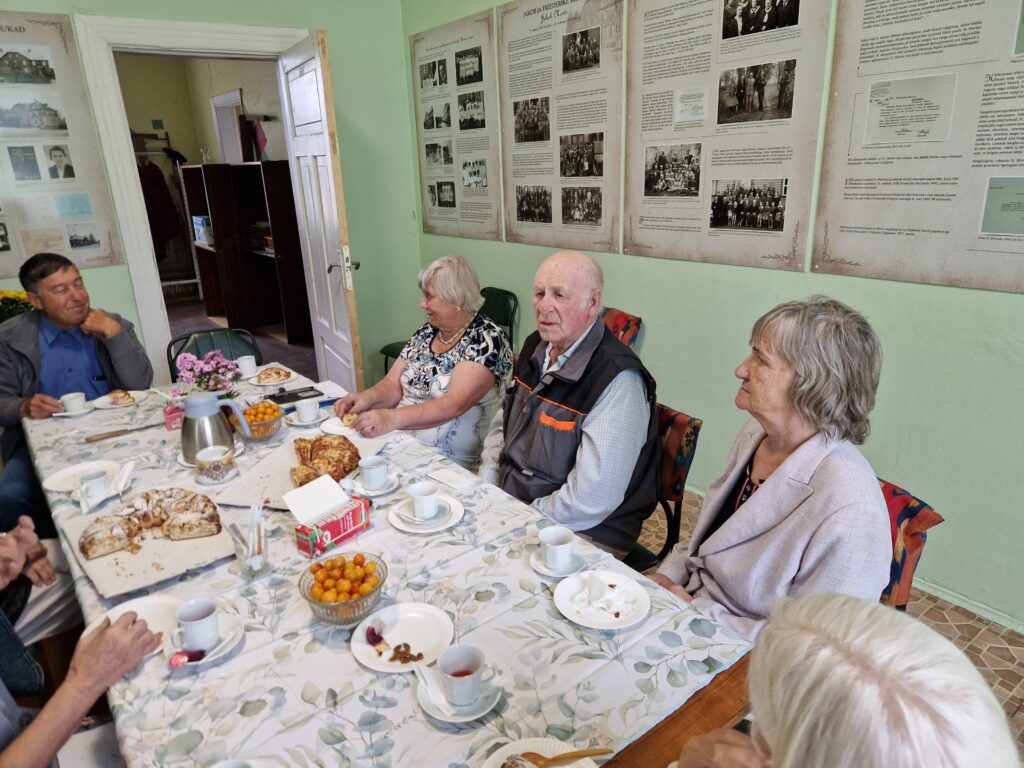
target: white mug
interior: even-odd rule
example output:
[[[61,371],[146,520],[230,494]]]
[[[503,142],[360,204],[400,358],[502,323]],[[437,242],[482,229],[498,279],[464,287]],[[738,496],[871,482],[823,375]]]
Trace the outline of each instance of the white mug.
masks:
[[[574,544],[574,533],[569,529],[562,526],[550,526],[542,530],[539,535],[545,567],[554,572],[563,572],[569,569],[572,561]]]
[[[240,374],[244,377],[251,377],[257,375],[257,364],[254,356],[250,355],[246,355],[238,358],[235,361],[239,369]]]
[[[83,474],[79,478],[79,492],[81,497],[88,501],[101,501],[113,494],[113,483],[111,478],[105,470],[94,470]]]
[[[484,666],[484,654],[476,647],[468,644],[452,645],[443,651],[436,662],[441,675],[445,697],[453,706],[465,706],[471,704],[479,698],[481,694]]]
[[[317,417],[319,409],[319,401],[316,399],[309,399],[300,401],[295,404],[295,411],[298,421],[305,423],[314,421]]]
[[[359,461],[359,465],[361,472],[361,483],[366,490],[375,491],[383,488],[387,485],[388,479],[388,461],[383,457],[374,455],[364,458]]]
[[[438,488],[437,484],[431,481],[419,481],[408,486],[407,491],[413,502],[413,516],[420,520],[428,520],[433,518],[437,513],[438,502],[437,498]]]
[[[85,410],[86,406],[86,398],[84,393],[80,392],[70,392],[59,398],[65,413],[76,413]]]
[[[220,641],[218,612],[216,602],[209,598],[196,598],[186,602],[178,608],[175,615],[179,626],[173,632],[172,641],[175,646],[184,650],[194,651],[199,650],[208,651],[214,648]]]

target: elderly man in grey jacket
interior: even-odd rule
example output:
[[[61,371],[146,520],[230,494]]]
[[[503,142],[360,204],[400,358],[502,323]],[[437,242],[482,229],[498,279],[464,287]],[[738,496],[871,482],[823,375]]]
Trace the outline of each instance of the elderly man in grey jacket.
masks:
[[[71,260],[57,254],[41,253],[27,259],[18,275],[35,309],[0,324],[0,426],[4,427],[0,443],[3,470],[0,479],[0,530],[12,530],[21,514],[31,516],[44,539],[55,535],[32,465],[20,425],[21,418],[44,419],[63,410],[59,398],[70,392],[81,391],[91,400],[115,388],[142,389],[150,386],[154,375],[146,353],[136,337],[129,322],[115,314],[92,308],[81,276]]]

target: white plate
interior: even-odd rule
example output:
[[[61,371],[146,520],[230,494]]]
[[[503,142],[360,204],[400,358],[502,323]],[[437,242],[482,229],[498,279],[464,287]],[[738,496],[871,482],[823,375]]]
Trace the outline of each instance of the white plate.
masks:
[[[123,466],[120,462],[105,460],[98,460],[74,464],[63,468],[46,477],[42,483],[44,489],[51,492],[68,493],[78,488],[81,476],[89,472],[97,470],[102,470],[113,477]]]
[[[424,522],[415,522],[410,511],[406,512],[406,507],[411,511],[412,500],[408,499],[396,505],[389,510],[388,520],[393,527],[401,531],[409,533],[434,533],[450,528],[462,520],[465,511],[462,502],[447,494],[438,494],[439,506],[447,505],[447,512],[443,509],[433,518]]]
[[[94,411],[96,407],[93,402],[86,402],[84,409],[76,412],[62,412],[51,414],[56,418],[73,418],[85,415]]]
[[[218,615],[218,627],[221,640],[213,649],[200,660],[186,663],[182,668],[202,668],[208,666],[229,653],[236,647],[244,635],[244,623],[241,617],[221,612]],[[172,641],[164,646],[165,655],[168,659],[180,650]]]
[[[382,489],[369,490],[362,485],[359,479],[352,479],[351,482],[353,487],[352,489],[355,494],[366,498],[375,498],[387,495],[395,491],[400,486],[400,480],[398,475],[390,475],[387,483]]]
[[[154,594],[127,601],[112,608],[89,624],[83,632],[83,636],[91,632],[99,626],[104,618],[110,618],[112,623],[127,611],[133,611],[147,623],[149,630],[163,633],[161,644],[154,652],[161,650],[168,655],[176,651],[171,642],[171,637],[177,626],[176,611],[183,601],[175,597],[161,594]]]
[[[412,665],[389,661],[389,653],[379,656],[366,639],[366,628],[372,625],[381,627],[381,633],[387,643],[393,647],[404,642],[409,644],[413,653],[423,653],[423,659],[417,664],[430,664],[450,645],[454,632],[453,622],[444,610],[425,603],[401,603],[391,605],[372,614],[361,622],[351,634],[351,648],[353,656],[364,666],[372,670],[385,673],[399,673],[412,672]]]
[[[341,421],[340,417],[334,416],[325,421],[321,426],[321,430],[329,434],[339,435],[351,438],[355,436],[359,436],[359,434],[354,428],[343,425]]]
[[[520,754],[527,751],[536,752],[543,755],[551,756],[588,748],[587,746],[577,746],[549,738],[529,738],[513,742],[495,751],[480,768],[500,768],[505,759],[514,754]],[[597,768],[595,762],[589,758],[583,758],[563,765],[563,768]]]
[[[530,565],[538,574],[549,577],[558,578],[563,578],[577,572],[583,568],[585,564],[583,556],[576,552],[573,553],[569,568],[563,572],[559,572],[548,568],[545,564],[541,550],[537,550],[530,556]]]
[[[301,428],[308,428],[316,426],[329,418],[330,414],[328,409],[319,409],[317,416],[314,420],[307,422],[299,421],[297,413],[293,412],[284,416],[283,421],[291,426]]]
[[[245,452],[245,442],[238,440],[234,444],[234,453],[236,457]],[[185,459],[182,452],[179,452],[177,459],[179,465],[189,468],[194,468],[194,463],[188,463]]]
[[[560,581],[554,590],[554,600],[556,608],[569,620],[583,627],[604,630],[616,630],[632,626],[642,621],[650,611],[650,599],[646,591],[633,579],[620,573],[608,570],[593,570],[570,576]],[[586,588],[591,573],[608,585],[615,584],[617,589],[624,590],[634,599],[632,608],[620,614],[618,618],[605,610],[577,605],[572,598]]]
[[[133,403],[122,405],[117,405],[112,403],[109,395],[105,395],[96,399],[92,402],[97,409],[106,410],[126,408],[131,407],[146,400],[149,396],[149,392],[144,391],[129,390],[129,394],[135,399]]]
[[[293,371],[284,368],[284,366],[276,365],[278,366],[269,366],[283,369],[288,371],[289,375],[287,378],[281,380],[270,382],[262,382],[258,381],[259,373],[247,380],[251,384],[258,386],[279,386],[290,382],[298,378],[297,374]]]
[[[456,724],[469,722],[478,719],[491,711],[499,701],[504,690],[498,679],[482,683],[483,689],[482,694],[473,704],[454,708],[455,711],[447,711],[439,707],[422,682],[417,681],[417,700],[422,709],[430,716],[441,721]]]

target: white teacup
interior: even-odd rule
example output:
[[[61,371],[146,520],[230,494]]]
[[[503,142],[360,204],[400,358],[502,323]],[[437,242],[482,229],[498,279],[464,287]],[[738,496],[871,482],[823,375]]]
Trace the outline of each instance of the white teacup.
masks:
[[[429,520],[436,516],[438,509],[438,485],[431,481],[419,481],[408,486],[407,491],[413,502],[413,515],[420,520]]]
[[[233,447],[227,447],[219,445],[213,445],[202,449],[196,453],[194,462],[196,475],[204,481],[211,483],[217,483],[225,481],[237,467]]]
[[[437,665],[441,675],[445,697],[453,706],[466,706],[476,701],[481,696],[483,672],[485,668],[483,652],[474,646],[467,644],[458,644],[445,649],[438,658]]]
[[[550,526],[542,530],[539,535],[545,567],[554,572],[563,572],[569,569],[572,561],[575,536],[571,530],[563,526]]]
[[[364,458],[359,461],[359,465],[361,472],[361,483],[365,489],[372,491],[379,490],[385,487],[388,482],[388,461],[383,457],[375,455]]]
[[[79,495],[87,502],[100,502],[113,494],[113,480],[105,470],[94,470],[83,474],[79,478]]]
[[[218,612],[216,602],[209,598],[196,598],[186,602],[178,608],[175,615],[179,627],[172,633],[172,642],[176,647],[190,651],[208,651],[214,648],[220,640]]]
[[[296,402],[295,411],[298,421],[305,423],[313,422],[317,417],[319,410],[319,401],[315,399],[309,399]]]
[[[86,406],[86,398],[84,393],[80,392],[70,392],[59,398],[65,413],[76,413],[85,410]]]
[[[256,375],[258,370],[256,361],[254,356],[250,355],[246,355],[238,358],[235,361],[239,369],[240,374],[244,377],[248,378]]]

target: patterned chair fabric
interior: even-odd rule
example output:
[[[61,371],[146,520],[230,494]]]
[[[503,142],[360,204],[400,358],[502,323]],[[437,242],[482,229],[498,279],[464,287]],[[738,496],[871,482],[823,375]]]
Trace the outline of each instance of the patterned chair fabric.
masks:
[[[605,307],[602,313],[602,319],[615,336],[632,349],[635,345],[642,325],[642,318],[612,307]]]
[[[926,543],[928,530],[942,522],[944,518],[930,506],[904,489],[889,482],[879,479],[880,486],[889,512],[893,547],[893,559],[891,565],[889,585],[881,596],[881,603],[904,610],[909,600],[914,573]]]

